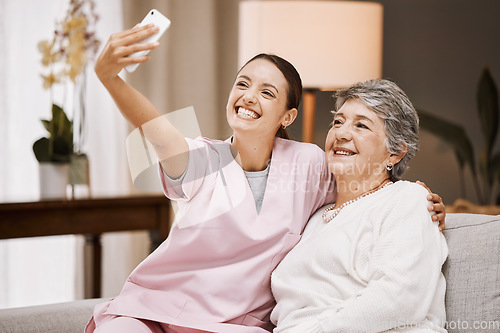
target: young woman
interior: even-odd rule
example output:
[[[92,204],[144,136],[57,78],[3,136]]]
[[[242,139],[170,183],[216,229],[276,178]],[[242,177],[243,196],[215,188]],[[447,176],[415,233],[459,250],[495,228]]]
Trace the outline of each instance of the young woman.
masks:
[[[96,307],[93,317],[86,328],[86,332],[136,332],[141,329],[153,332],[267,332],[273,328],[268,317],[275,303],[270,288],[270,273],[297,242],[308,218],[321,206],[334,201],[335,193],[331,176],[326,167],[323,150],[314,145],[276,137],[296,119],[302,91],[300,76],[292,65],[280,57],[262,54],[253,58],[239,71],[228,99],[226,110],[227,120],[233,131],[233,136],[225,142],[203,138],[185,139],[156,109],[146,98],[121,79],[117,74],[128,64],[146,62],[150,56],[132,58],[127,56],[137,51],[156,48],[158,44],[132,44],[157,32],[154,26],[138,27],[113,35],[99,57],[95,67],[98,77],[112,96],[123,114],[134,126],[141,127],[146,138],[153,143],[161,162],[160,175],[166,196],[179,202],[180,216],[168,239],[131,273],[119,297]],[[436,209],[444,212],[444,205],[437,199]]]

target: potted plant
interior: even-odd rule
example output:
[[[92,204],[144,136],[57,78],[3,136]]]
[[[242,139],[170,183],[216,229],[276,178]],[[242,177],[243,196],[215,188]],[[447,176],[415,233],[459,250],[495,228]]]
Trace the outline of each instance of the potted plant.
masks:
[[[461,197],[447,211],[454,212],[464,212],[500,214],[500,167],[500,152],[493,152],[499,128],[500,114],[497,88],[489,69],[485,68],[482,72],[476,92],[477,110],[483,136],[483,145],[481,153],[476,157],[473,146],[463,127],[421,110],[418,110],[421,128],[437,136],[453,148],[459,167],[459,173],[461,188]],[[468,166],[473,178],[474,190],[478,199],[478,203],[474,204],[466,200],[466,195],[464,171]]]
[[[48,132],[49,136],[41,138],[34,143],[33,148],[35,156],[39,163],[45,163],[49,162],[56,163],[69,163],[73,149],[73,132],[72,123],[68,118],[62,108],[55,104],[52,104],[52,120],[42,120],[43,125]]]
[[[82,151],[85,123],[85,71],[88,61],[96,54],[99,44],[93,28],[98,18],[95,12],[95,5],[93,0],[70,0],[68,10],[64,19],[56,23],[53,39],[39,41],[38,48],[42,55],[41,63],[45,69],[41,75],[43,79],[43,87],[51,90],[52,104],[52,120],[42,120],[43,125],[49,133],[48,137],[44,137],[36,141],[33,146],[34,153],[40,164],[40,173],[41,194],[45,197],[66,197],[66,191],[64,183],[73,185],[77,184],[88,183],[88,164],[87,157]],[[64,95],[62,99],[72,101],[71,109],[72,121],[69,120],[62,107],[54,103],[54,84],[62,84],[64,88],[60,92],[74,91],[73,95],[68,99]],[[55,194],[46,193],[58,183],[58,189]],[[73,89],[68,89],[68,84],[72,86]],[[58,176],[59,181],[53,179]],[[60,190],[64,187],[64,191]]]
[[[48,132],[48,137],[42,137],[33,144],[33,149],[35,156],[39,163],[40,177],[40,188],[42,198],[65,197],[67,184],[69,183],[69,168],[71,157],[73,153],[73,130],[72,123],[67,117],[63,109],[53,103],[52,110],[52,120],[42,120],[43,125]]]

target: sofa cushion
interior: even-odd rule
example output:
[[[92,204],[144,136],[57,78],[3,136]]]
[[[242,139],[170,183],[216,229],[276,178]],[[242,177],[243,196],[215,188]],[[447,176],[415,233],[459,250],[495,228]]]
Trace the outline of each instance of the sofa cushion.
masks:
[[[484,332],[500,332],[500,215],[496,216],[468,214],[447,214],[445,236],[448,244],[449,252],[448,258],[443,267],[443,271],[447,284],[446,296],[447,328],[449,332],[479,331]]]
[[[63,333],[82,333],[86,324],[92,315],[94,306],[107,300],[108,299],[90,299],[64,303],[6,309],[0,310],[0,332],[7,333],[29,333],[40,332]]]

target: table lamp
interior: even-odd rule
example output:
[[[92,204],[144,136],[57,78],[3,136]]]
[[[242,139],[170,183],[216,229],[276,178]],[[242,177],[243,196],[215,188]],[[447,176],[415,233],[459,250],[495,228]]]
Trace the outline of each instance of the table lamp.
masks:
[[[304,91],[303,102],[303,142],[314,142],[315,94],[317,90],[331,91],[348,86],[357,82],[381,77],[382,67],[383,9],[380,3],[355,1],[241,1],[239,8],[239,35],[238,58],[240,67],[258,53],[270,53],[278,55],[288,60],[296,67],[302,78]]]

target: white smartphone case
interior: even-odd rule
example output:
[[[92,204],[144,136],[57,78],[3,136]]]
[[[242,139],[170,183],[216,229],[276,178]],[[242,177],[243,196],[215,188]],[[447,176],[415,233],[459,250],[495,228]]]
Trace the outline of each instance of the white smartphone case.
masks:
[[[163,34],[169,27],[171,23],[170,20],[163,15],[156,9],[151,9],[139,25],[142,26],[152,23],[159,27],[159,32],[147,38],[139,43],[146,43],[158,41]],[[141,56],[148,54],[149,50],[141,51],[131,54],[130,57],[134,57]],[[139,64],[132,64],[125,67],[128,72],[133,72],[137,68]]]

